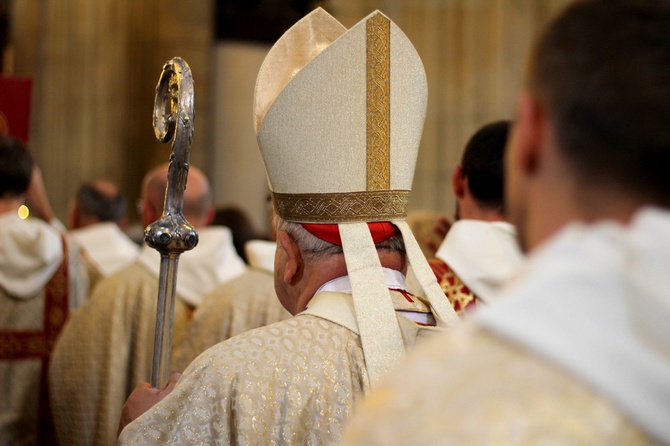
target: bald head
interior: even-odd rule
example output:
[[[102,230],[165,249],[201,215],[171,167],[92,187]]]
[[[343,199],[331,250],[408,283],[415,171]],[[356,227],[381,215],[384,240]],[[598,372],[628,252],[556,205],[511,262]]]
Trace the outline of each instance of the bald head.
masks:
[[[81,228],[92,224],[104,222],[113,222],[119,225],[124,225],[126,217],[127,201],[125,196],[121,193],[116,185],[108,181],[102,180],[94,180],[82,184],[79,188],[76,194],[70,218],[70,229],[76,229]]]
[[[204,173],[195,166],[191,165],[188,174],[186,188],[184,192],[184,206],[183,210],[184,216],[196,229],[211,224],[214,213],[210,184]],[[142,195],[144,203],[143,223],[147,225],[160,218],[163,210],[167,185],[169,163],[164,163],[149,171],[144,177],[142,187]]]

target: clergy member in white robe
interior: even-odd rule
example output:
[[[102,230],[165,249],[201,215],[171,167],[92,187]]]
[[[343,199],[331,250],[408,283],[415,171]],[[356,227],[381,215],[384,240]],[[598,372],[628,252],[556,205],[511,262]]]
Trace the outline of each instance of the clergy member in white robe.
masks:
[[[46,370],[53,344],[71,312],[85,301],[88,294],[88,277],[77,248],[68,243],[56,229],[41,219],[30,217],[22,219],[18,212],[26,197],[26,192],[31,187],[33,194],[44,194],[43,183],[28,151],[18,140],[8,137],[0,137],[0,268],[0,395],[0,444],[15,444],[28,445],[47,444],[55,440],[49,407]]]
[[[90,282],[93,288],[103,277],[107,277],[133,263],[140,253],[140,247],[129,236],[122,231],[116,223],[107,222],[93,224],[84,228],[68,231],[68,238],[76,243],[80,248],[88,266]]]
[[[454,169],[452,176],[452,187],[457,200],[456,221],[450,226],[444,239],[429,262],[437,279],[445,294],[459,314],[476,306],[478,302],[490,304],[490,299],[514,274],[520,265],[523,257],[517,241],[516,228],[506,220],[504,196],[504,152],[511,125],[511,121],[501,120],[485,124],[474,133],[467,142],[460,162]]]
[[[670,444],[670,194],[670,134],[666,128],[670,117],[670,6],[669,2],[588,0],[571,4],[551,22],[534,47],[506,155],[506,205],[522,244],[529,252],[528,260],[500,294],[497,304],[476,310],[470,324],[458,328],[418,351],[360,406],[342,438],[345,445],[460,444],[568,445]]]
[[[523,257],[517,241],[516,230],[513,225],[505,221],[488,221],[472,219],[461,219],[452,224],[447,235],[433,258],[429,262],[443,290],[456,310],[461,312],[477,305],[477,302],[490,303],[494,299],[499,289],[513,277],[522,263]]]
[[[136,385],[151,378],[154,333],[159,280],[160,256],[157,251],[145,245],[133,264],[101,281],[94,290],[87,304],[74,314],[64,330],[55,348],[49,372],[52,403],[59,442],[70,445],[109,445],[115,443],[119,415],[124,401]],[[194,166],[190,166],[184,201],[185,217],[198,230],[200,242],[196,247],[180,256],[176,292],[173,340],[178,343],[192,314],[204,295],[222,283],[244,273],[247,268],[234,249],[230,229],[223,227],[208,226],[213,214],[209,182],[202,172]],[[167,180],[167,165],[161,165],[148,173],[143,184],[144,220],[148,224],[160,217]]]
[[[97,282],[100,278],[109,276],[129,265],[137,258],[140,248],[122,229],[127,221],[127,200],[115,184],[104,180],[94,180],[82,184],[77,191],[70,210],[68,225],[68,234],[83,250],[90,264],[92,283]]]
[[[670,301],[667,291],[670,287],[670,212],[650,208],[638,213],[630,228],[609,221],[593,227],[573,224],[533,254],[514,284],[501,294],[494,308],[479,308],[467,330],[447,333],[419,349],[388,383],[360,409],[345,444],[368,445],[439,444],[511,444],[528,445],[551,441],[555,444],[650,444],[670,442],[670,355]]]

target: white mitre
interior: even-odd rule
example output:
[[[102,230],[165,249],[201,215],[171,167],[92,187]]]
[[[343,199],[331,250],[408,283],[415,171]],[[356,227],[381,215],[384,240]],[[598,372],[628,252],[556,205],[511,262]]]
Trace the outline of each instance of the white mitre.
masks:
[[[414,47],[402,31],[381,12],[376,11],[348,30],[321,8],[317,8],[290,28],[275,44],[263,62],[256,83],[254,108],[255,130],[265,165],[276,213],[285,220],[302,223],[337,224],[352,286],[355,311],[371,384],[375,385],[383,374],[391,369],[404,353],[403,341],[377,253],[367,222],[391,222],[402,232],[410,264],[431,304],[438,325],[446,326],[458,319],[439,287],[405,219],[426,109],[427,85],[424,68]]]

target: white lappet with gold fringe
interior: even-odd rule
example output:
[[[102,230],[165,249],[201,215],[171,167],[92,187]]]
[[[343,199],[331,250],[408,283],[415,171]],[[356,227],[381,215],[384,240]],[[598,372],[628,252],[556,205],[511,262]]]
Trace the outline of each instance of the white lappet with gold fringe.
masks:
[[[382,269],[367,223],[389,221],[399,228],[404,238],[409,262],[429,301],[438,326],[447,326],[456,322],[458,318],[440,289],[405,219],[426,109],[427,86],[424,68],[417,52],[403,32],[381,12],[376,11],[349,30],[319,7],[290,28],[275,44],[264,61],[257,79],[254,108],[255,128],[277,214],[285,220],[302,223],[338,224],[348,272],[352,286],[354,307],[370,381],[372,386],[404,356],[403,341]]]

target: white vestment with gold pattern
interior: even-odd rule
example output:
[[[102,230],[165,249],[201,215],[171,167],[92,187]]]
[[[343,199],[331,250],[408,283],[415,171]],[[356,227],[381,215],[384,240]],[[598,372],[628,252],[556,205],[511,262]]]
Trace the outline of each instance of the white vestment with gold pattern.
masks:
[[[124,445],[157,444],[332,444],[338,440],[343,423],[351,414],[353,406],[370,388],[364,356],[356,326],[351,295],[343,292],[323,291],[312,299],[306,311],[290,319],[238,335],[209,349],[192,362],[171,394],[124,429],[118,443]],[[391,291],[394,307],[413,317],[431,317],[428,308],[422,301],[404,291]],[[407,349],[419,339],[438,332],[436,328],[418,324],[402,315],[397,315]]]

